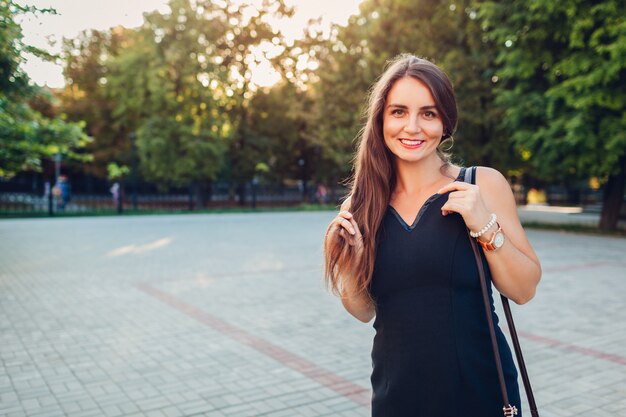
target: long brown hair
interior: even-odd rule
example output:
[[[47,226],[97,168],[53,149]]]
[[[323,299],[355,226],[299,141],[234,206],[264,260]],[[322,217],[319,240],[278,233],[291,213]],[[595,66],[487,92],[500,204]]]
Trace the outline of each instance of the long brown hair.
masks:
[[[363,235],[363,257],[356,259],[355,248],[346,242],[331,223],[324,238],[325,282],[337,296],[346,287],[352,292],[368,291],[373,272],[379,228],[396,184],[395,164],[393,155],[386,146],[383,134],[383,114],[388,94],[395,82],[405,77],[413,77],[428,87],[433,97],[443,123],[444,132],[436,153],[444,163],[441,168],[443,175],[450,164],[450,155],[445,148],[452,139],[452,135],[456,129],[458,115],[455,95],[451,82],[443,71],[430,61],[408,54],[401,54],[391,61],[384,72],[370,91],[368,105],[366,112],[367,121],[358,138],[358,147],[354,160],[354,175],[349,184],[350,191],[346,198],[350,198],[350,210]]]

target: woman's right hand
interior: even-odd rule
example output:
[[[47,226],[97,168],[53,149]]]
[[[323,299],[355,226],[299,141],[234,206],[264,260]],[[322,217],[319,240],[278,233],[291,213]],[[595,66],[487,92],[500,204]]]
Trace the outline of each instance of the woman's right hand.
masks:
[[[359,228],[351,213],[346,210],[342,210],[333,220],[334,225],[338,230],[339,234],[348,244],[356,249],[357,253],[361,254],[363,247],[363,238]]]

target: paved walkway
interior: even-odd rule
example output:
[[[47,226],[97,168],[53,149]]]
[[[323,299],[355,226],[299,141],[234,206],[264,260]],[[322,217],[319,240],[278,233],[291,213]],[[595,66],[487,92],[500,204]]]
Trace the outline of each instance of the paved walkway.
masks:
[[[372,327],[354,320],[322,286],[321,240],[333,212],[291,212],[279,213],[0,220],[0,416],[216,416],[266,416],[277,417],[318,416],[365,417],[369,415]],[[543,279],[536,297],[530,304],[513,307],[542,416],[626,416],[626,301],[626,239],[531,230],[527,233],[543,263]]]
[[[575,207],[543,206],[541,205],[527,205],[518,208],[518,213],[522,221],[528,223],[548,224],[557,225],[578,225],[594,227],[598,226],[600,218],[600,212],[584,212],[581,208]],[[617,227],[626,231],[626,220],[620,220]]]

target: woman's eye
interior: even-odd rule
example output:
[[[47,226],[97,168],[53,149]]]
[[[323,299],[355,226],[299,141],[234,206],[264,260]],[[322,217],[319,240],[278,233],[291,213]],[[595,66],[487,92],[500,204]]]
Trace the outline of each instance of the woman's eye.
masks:
[[[429,111],[427,111],[423,114],[428,118],[435,118],[437,116],[435,112]]]
[[[405,112],[401,109],[395,109],[393,110],[392,110],[391,114],[394,115],[401,115]]]

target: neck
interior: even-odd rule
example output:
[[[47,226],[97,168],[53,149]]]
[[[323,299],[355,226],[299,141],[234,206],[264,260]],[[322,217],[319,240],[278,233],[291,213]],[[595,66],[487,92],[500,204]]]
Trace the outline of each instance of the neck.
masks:
[[[415,196],[420,194],[442,179],[442,175],[440,169],[444,162],[436,155],[428,159],[413,163],[396,159],[396,185],[393,194],[401,194]]]

